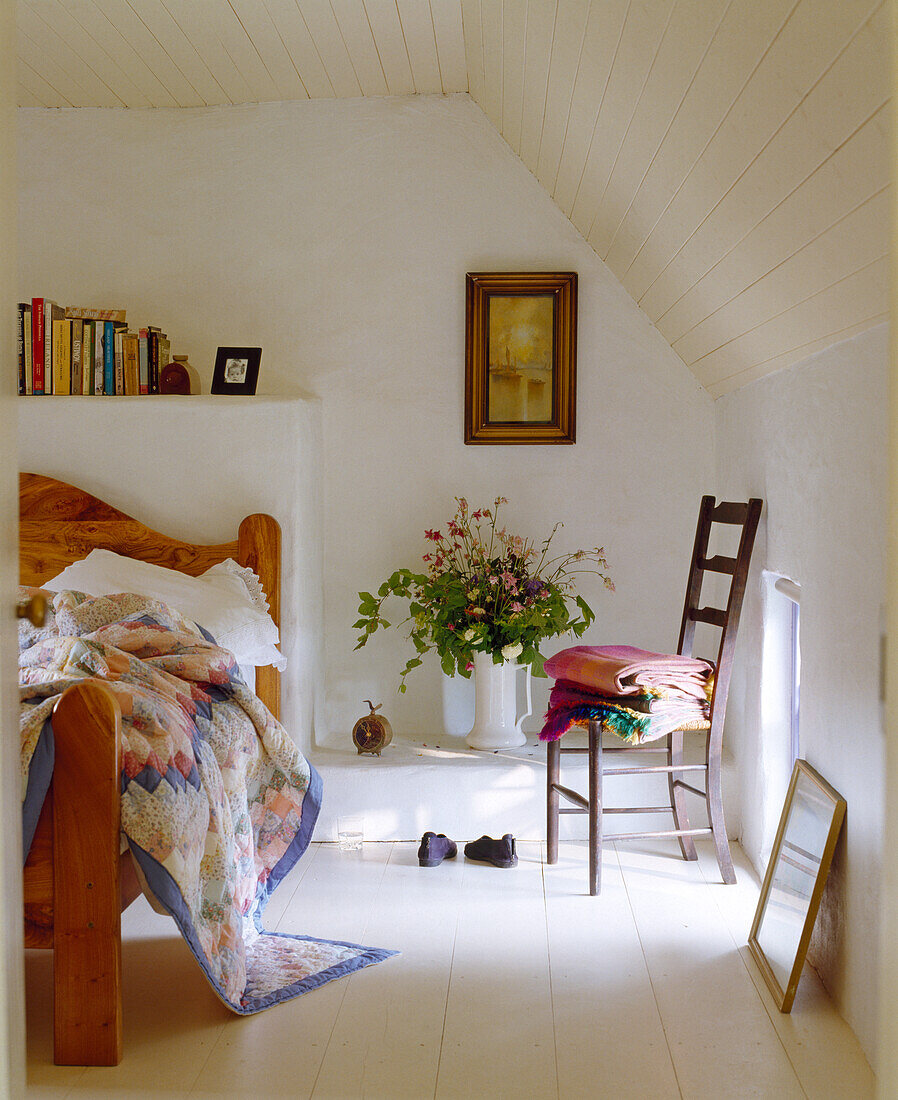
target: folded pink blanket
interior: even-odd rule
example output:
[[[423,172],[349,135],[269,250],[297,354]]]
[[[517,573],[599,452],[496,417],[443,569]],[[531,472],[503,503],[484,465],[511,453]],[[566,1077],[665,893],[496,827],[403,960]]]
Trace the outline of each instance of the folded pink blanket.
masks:
[[[709,679],[714,667],[705,660],[685,656],[655,653],[631,646],[574,646],[563,650],[545,662],[545,673],[554,679],[567,681],[587,691],[603,696],[628,696],[662,691],[669,696],[679,695],[702,700],[707,699]]]

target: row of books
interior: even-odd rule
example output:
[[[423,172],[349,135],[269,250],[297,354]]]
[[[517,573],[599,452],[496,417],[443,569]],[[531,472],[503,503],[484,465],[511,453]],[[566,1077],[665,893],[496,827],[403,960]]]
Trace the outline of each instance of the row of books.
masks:
[[[131,396],[159,393],[159,374],[170,358],[170,340],[158,327],[148,326],[135,332],[128,330],[126,311],[62,307],[47,298],[32,298],[30,302],[18,303],[18,393],[24,395],[108,395]]]

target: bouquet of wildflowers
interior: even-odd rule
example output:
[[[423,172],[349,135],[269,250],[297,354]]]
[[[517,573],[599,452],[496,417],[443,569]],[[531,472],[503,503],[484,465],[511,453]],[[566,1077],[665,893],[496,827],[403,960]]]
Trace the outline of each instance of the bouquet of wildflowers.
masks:
[[[498,527],[498,512],[507,499],[499,496],[492,507],[470,511],[466,499],[456,497],[457,509],[444,534],[439,530],[425,530],[425,538],[433,545],[423,558],[427,572],[398,569],[380,587],[376,595],[360,591],[359,615],[355,628],[361,631],[356,649],[363,647],[375,630],[392,625],[381,615],[384,602],[393,595],[408,601],[408,635],[416,651],[401,674],[400,693],[406,690],[405,678],[429,650],[437,650],[445,674],[471,675],[473,652],[489,652],[497,664],[508,658],[530,665],[535,675],[543,675],[543,658],[538,649],[543,640],[568,632],[579,637],[596,617],[586,601],[574,592],[575,578],[585,571],[597,575],[608,589],[613,589],[602,547],[550,557],[550,549],[558,524],[538,549],[532,542]]]

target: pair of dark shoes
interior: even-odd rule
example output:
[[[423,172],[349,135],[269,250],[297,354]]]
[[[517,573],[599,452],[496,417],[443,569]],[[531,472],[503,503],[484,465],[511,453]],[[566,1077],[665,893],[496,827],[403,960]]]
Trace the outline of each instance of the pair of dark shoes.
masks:
[[[517,862],[515,840],[510,832],[499,839],[484,836],[465,845],[464,854],[468,859],[488,862],[499,868],[512,868]],[[457,844],[443,834],[424,833],[418,851],[419,865],[425,867],[437,866],[446,858],[454,858],[457,854]]]

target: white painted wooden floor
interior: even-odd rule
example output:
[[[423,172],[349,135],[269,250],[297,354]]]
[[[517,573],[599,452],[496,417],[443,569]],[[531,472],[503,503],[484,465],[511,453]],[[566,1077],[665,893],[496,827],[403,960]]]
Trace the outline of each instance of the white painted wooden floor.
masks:
[[[586,895],[585,844],[570,842],[555,867],[543,866],[540,844],[519,844],[519,866],[507,871],[458,859],[432,869],[418,868],[415,844],[367,844],[362,853],[341,853],[335,845],[314,845],[269,903],[267,927],[399,949],[403,954],[252,1018],[235,1017],[216,1000],[171,922],[153,913],[141,898],[125,915],[125,1057],[119,1067],[86,1069],[52,1066],[49,956],[29,951],[27,960],[29,1097],[222,1097],[409,1100],[585,1098],[717,1099],[753,1097],[861,1100],[874,1094],[874,1078],[853,1034],[834,1010],[813,971],[806,967],[791,1016],[778,1014],[744,946],[759,889],[739,848],[734,849],[740,884],[722,887],[711,850],[705,845],[698,864],[685,864],[667,844],[607,847],[603,895],[593,900]]]

